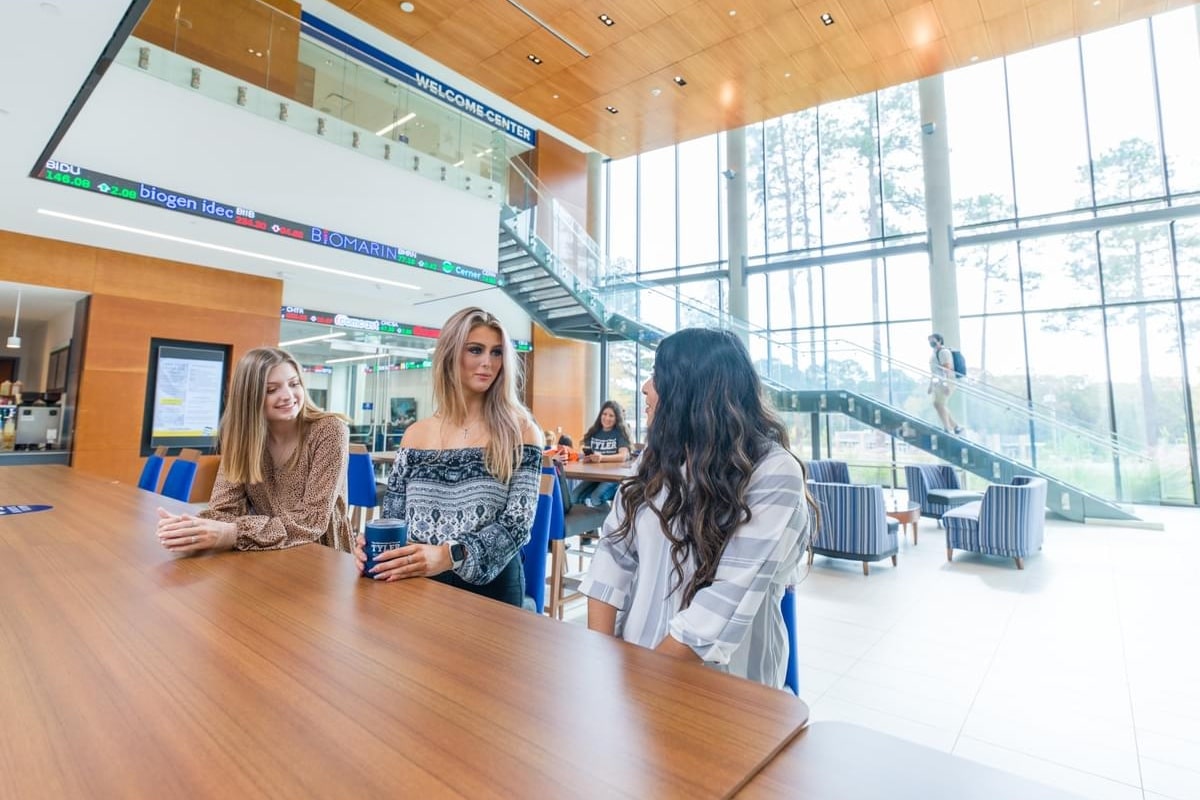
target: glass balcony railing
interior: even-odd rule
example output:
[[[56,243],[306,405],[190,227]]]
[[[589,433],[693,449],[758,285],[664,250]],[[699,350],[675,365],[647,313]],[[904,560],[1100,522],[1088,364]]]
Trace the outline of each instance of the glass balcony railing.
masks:
[[[686,326],[705,326],[735,330],[744,338],[762,376],[779,388],[854,391],[940,427],[929,394],[929,366],[903,363],[873,349],[811,333],[770,333],[672,288],[640,282],[635,275],[614,269],[580,223],[582,215],[558,202],[519,159],[512,159],[508,171],[508,197],[526,236],[537,235],[555,254],[552,269],[575,278],[578,293],[598,298],[606,315],[642,321],[665,334]],[[1152,452],[1108,432],[1104,421],[1087,422],[1053,406],[1032,402],[968,377],[955,380],[949,408],[967,430],[966,439],[981,447],[1114,502],[1157,503],[1191,497],[1187,452]],[[934,459],[897,439],[896,456],[878,440],[888,436],[847,418],[830,422],[830,433],[849,449],[861,443],[863,452],[872,451],[880,469],[896,458],[916,462]],[[794,420],[798,441],[806,439],[808,424]]]
[[[366,65],[373,59],[347,46],[336,49],[321,41],[321,34],[296,17],[257,0],[152,0],[117,61],[258,114],[461,189],[499,201],[503,194],[502,184],[494,178],[493,127],[402,84],[396,77]],[[505,137],[504,149],[510,156],[528,148]]]

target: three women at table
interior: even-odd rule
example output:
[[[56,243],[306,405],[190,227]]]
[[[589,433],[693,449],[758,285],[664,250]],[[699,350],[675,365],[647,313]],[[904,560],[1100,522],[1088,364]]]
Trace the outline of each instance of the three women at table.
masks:
[[[288,353],[272,346],[247,351],[235,367],[228,405],[220,425],[221,460],[208,508],[195,515],[174,515],[160,508],[157,532],[164,547],[173,552],[186,553],[207,550],[260,550],[283,549],[316,541],[349,553],[353,544],[347,510],[346,481],[349,429],[341,415],[320,411],[307,397],[298,362]]]
[[[433,358],[436,414],[409,426],[391,472],[382,515],[407,521],[409,545],[384,552],[375,559],[374,578],[389,581],[424,576],[518,606],[522,604],[525,589],[519,550],[528,541],[535,513],[542,454],[542,435],[518,395],[522,369],[506,331],[494,316],[479,308],[466,308],[452,316],[442,329]],[[355,552],[361,570],[365,559],[360,536]]]
[[[789,451],[786,428],[765,403],[759,379],[742,342],[729,331],[686,329],[665,338],[658,346],[653,373],[643,386],[649,430],[635,476],[623,481],[581,591],[588,596],[588,627],[683,659],[692,660],[778,688],[784,685],[789,644],[779,603],[786,586],[795,582],[814,519],[801,465]]]
[[[629,458],[631,442],[628,428],[624,419],[621,407],[617,402],[609,400],[604,402],[596,419],[581,440],[584,453],[580,458],[580,463],[624,462]],[[617,483],[584,481],[576,487],[572,502],[579,504],[600,504],[610,502],[617,492]]]

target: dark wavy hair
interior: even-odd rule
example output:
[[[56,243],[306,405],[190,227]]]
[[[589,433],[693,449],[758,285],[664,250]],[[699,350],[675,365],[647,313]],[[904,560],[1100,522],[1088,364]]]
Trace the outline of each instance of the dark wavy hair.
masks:
[[[636,512],[645,504],[658,518],[669,542],[676,590],[683,589],[682,607],[688,607],[698,591],[712,584],[723,550],[737,528],[752,519],[746,496],[753,470],[774,444],[789,448],[788,433],[783,423],[765,402],[761,381],[741,340],[730,331],[690,328],[665,337],[657,348],[653,379],[658,398],[636,474],[622,482],[621,503],[624,517],[614,536],[618,542],[631,535]],[[684,566],[693,555],[697,566],[691,581],[684,586]],[[650,501],[665,490],[661,508]]]
[[[612,409],[616,419],[614,429],[624,432],[626,441],[632,445],[632,438],[621,407],[615,400],[608,400],[603,403],[594,422],[581,439],[582,445],[588,445],[593,435],[603,429],[601,418],[605,409]]]

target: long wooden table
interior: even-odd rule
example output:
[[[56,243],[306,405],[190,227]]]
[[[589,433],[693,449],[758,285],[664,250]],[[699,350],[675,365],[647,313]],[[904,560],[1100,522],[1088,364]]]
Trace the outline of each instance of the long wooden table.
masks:
[[[730,795],[752,777],[806,723],[807,707],[789,695],[428,581],[381,584],[357,577],[351,557],[314,544],[276,552],[174,556],[161,549],[154,534],[155,507],[182,508],[166,498],[59,467],[7,468],[0,479],[0,504],[51,504],[52,511],[0,517],[0,797],[69,796],[122,797],[717,797]]]
[[[564,468],[564,473],[569,479],[602,482],[618,482],[635,474],[636,470],[636,462],[628,461],[620,463],[614,462],[603,462],[585,463],[576,461],[565,463]]]

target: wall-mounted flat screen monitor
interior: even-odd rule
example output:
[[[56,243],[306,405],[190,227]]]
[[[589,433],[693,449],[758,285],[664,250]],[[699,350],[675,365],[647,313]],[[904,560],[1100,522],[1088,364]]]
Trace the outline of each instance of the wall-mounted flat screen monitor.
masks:
[[[224,409],[232,349],[230,345],[153,338],[150,347],[141,450],[143,457],[161,446],[168,447],[168,454],[176,454],[180,448],[193,448],[212,453],[217,451],[219,422]]]

